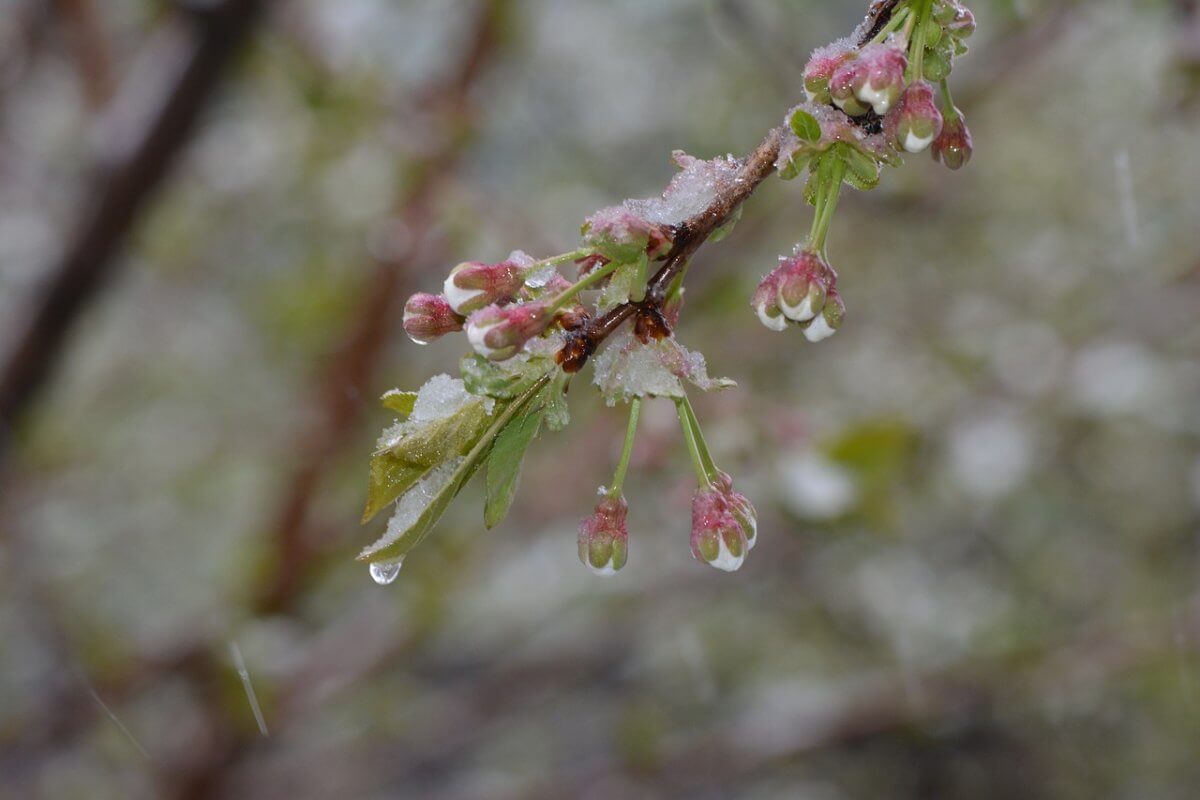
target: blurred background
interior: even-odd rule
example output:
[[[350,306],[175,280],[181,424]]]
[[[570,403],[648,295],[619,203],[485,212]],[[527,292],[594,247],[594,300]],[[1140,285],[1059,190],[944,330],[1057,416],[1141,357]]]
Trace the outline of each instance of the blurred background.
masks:
[[[595,208],[662,191],[674,147],[702,157],[749,151],[801,96],[800,73],[810,49],[850,32],[866,0],[359,0],[258,3],[245,0],[0,0],[0,646],[0,796],[51,798],[1193,798],[1200,783],[1200,168],[1200,10],[1195,2],[978,0],[979,31],[952,80],[975,137],[975,160],[959,174],[917,157],[874,192],[844,197],[830,243],[850,317],[839,335],[817,346],[763,329],[747,306],[754,285],[810,226],[798,183],[764,185],[730,239],[704,248],[692,272],[679,337],[740,388],[696,400],[716,457],[760,510],[759,544],[739,573],[724,575],[693,561],[688,551],[690,469],[669,401],[648,402],[629,487],[631,562],[613,579],[594,578],[576,559],[575,527],[611,474],[625,420],[577,381],[571,427],[534,445],[511,517],[485,533],[478,486],[469,488],[391,586],[378,587],[353,557],[380,529],[359,527],[369,451],[388,417],[375,398],[457,368],[461,337],[418,348],[399,329],[404,297],[439,287],[447,268],[464,259],[499,260],[518,247],[541,257],[573,248],[581,220]]]

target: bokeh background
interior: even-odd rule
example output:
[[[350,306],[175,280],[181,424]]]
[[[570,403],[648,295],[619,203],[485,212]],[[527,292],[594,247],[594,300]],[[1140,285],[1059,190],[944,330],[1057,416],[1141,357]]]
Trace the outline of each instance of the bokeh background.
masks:
[[[617,577],[597,579],[577,562],[574,528],[611,472],[625,419],[576,382],[571,429],[535,443],[511,517],[485,533],[478,486],[467,490],[390,587],[376,586],[352,556],[379,531],[358,526],[369,450],[388,417],[374,398],[456,368],[461,338],[416,348],[399,330],[404,296],[435,287],[458,260],[567,251],[590,210],[662,191],[675,147],[703,157],[748,151],[800,96],[800,71],[810,49],[849,32],[864,13],[864,0],[339,0],[156,2],[145,0],[3,0],[0,4],[0,346],[6,419],[0,492],[0,796],[51,798],[1194,798],[1200,783],[1200,147],[1200,13],[1195,2],[978,0],[979,31],[953,79],[977,145],[973,163],[957,174],[917,157],[874,192],[844,198],[830,240],[850,318],[836,337],[819,345],[763,329],[746,305],[758,278],[809,229],[799,185],[772,181],[753,197],[736,232],[698,257],[679,336],[740,388],[696,400],[711,445],[760,512],[760,543],[740,572],[727,576],[692,561],[688,551],[690,471],[670,402],[648,403],[630,485],[631,562]],[[244,670],[261,708],[261,731],[239,673]]]

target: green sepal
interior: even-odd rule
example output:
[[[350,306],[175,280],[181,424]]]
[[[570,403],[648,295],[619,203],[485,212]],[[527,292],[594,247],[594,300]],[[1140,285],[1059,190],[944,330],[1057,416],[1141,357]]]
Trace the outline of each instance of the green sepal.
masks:
[[[793,133],[802,141],[814,144],[820,141],[822,134],[821,126],[816,118],[801,108],[797,108],[789,115],[788,124]]]

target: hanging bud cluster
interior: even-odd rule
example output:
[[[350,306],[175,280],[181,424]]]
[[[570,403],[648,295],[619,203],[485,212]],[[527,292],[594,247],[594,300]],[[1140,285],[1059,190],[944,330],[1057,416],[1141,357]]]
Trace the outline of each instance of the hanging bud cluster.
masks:
[[[808,173],[806,197],[816,210],[810,238],[761,281],[750,302],[763,325],[777,332],[795,324],[813,343],[828,337],[840,327],[846,310],[826,256],[826,240],[843,183],[864,191],[875,187],[883,166],[900,166],[903,156],[930,151],[935,160],[955,170],[969,162],[973,144],[962,113],[953,105],[947,81],[955,58],[967,52],[964,41],[976,30],[973,14],[957,0],[900,0],[872,40],[856,48],[844,41],[814,51],[804,71],[804,89],[809,100],[791,111],[787,120],[791,135],[776,164],[782,178],[789,179]]]

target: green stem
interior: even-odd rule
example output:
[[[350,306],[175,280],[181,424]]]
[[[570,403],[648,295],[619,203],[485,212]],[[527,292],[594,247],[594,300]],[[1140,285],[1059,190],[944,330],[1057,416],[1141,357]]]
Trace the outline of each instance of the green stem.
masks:
[[[825,172],[824,163],[818,177],[820,183],[818,191],[817,209],[808,245],[810,250],[820,253],[824,258],[826,251],[826,240],[839,199],[846,167],[843,159],[830,155],[832,162]]]
[[[953,101],[949,85],[947,79],[943,78],[940,82],[940,88],[943,101],[943,115],[945,122],[954,122],[958,120],[960,116],[958,110]]]
[[[567,304],[575,295],[593,285],[609,275],[622,265],[616,262],[610,262],[602,267],[594,270],[570,287],[564,290],[551,302],[548,311],[549,315],[555,313]]]
[[[608,490],[609,497],[616,498],[620,496],[630,461],[640,414],[641,398],[635,397],[630,402],[630,413],[622,451],[612,482]]]
[[[927,25],[932,13],[932,0],[917,0],[918,4],[916,12],[914,16],[916,20],[916,28],[910,51],[910,61],[912,68],[912,82],[915,83],[923,80],[923,60],[924,56]]]
[[[677,412],[691,459],[695,469],[699,487],[705,488],[711,484],[701,457],[695,432],[691,423],[686,397],[676,399]]]
[[[576,250],[539,260],[530,265],[529,269],[532,270],[539,267],[554,266],[583,258],[591,254],[592,250],[588,248],[581,248]]]
[[[910,7],[904,6],[893,13],[892,17],[887,24],[876,36],[869,44],[877,44],[881,43],[891,34],[901,27],[911,14]]]
[[[707,476],[710,482],[715,482],[719,471],[712,457],[701,427],[688,397],[684,396],[682,401],[695,435],[699,453]]]

